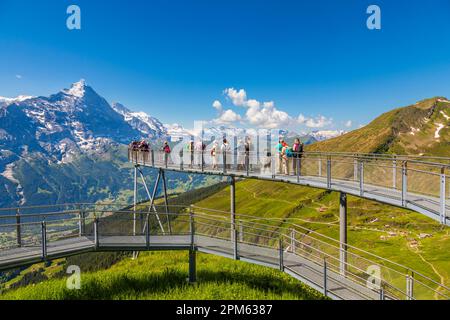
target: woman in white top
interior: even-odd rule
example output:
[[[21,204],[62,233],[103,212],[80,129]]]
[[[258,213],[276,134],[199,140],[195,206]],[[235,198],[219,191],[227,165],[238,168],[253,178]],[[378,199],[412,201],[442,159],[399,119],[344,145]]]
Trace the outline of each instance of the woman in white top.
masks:
[[[210,153],[212,161],[212,169],[218,169],[218,145],[217,141],[214,141],[213,145],[210,151]]]

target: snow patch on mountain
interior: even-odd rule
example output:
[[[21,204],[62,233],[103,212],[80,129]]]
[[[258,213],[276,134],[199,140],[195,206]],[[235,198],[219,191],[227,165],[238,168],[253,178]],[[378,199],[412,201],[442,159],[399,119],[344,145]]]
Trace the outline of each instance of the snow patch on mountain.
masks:
[[[444,125],[440,123],[436,123],[437,127],[436,131],[435,132],[434,137],[435,139],[439,139],[440,137],[440,133],[439,135],[440,131],[444,128]]]
[[[321,141],[327,140],[332,138],[340,136],[348,132],[344,131],[345,130],[321,130],[319,131],[312,131],[312,132],[308,134],[316,139],[316,140]]]

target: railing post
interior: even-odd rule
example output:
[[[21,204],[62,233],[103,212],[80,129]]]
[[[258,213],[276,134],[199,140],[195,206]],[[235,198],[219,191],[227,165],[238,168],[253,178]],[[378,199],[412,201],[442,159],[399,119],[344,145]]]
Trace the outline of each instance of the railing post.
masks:
[[[327,263],[326,258],[324,258],[323,267],[323,288],[324,292],[323,292],[326,297],[328,296],[327,283]]]
[[[340,192],[339,210],[340,214],[340,260],[339,258],[340,264],[340,271],[341,275],[345,276],[347,268],[347,194],[343,192]]]
[[[330,189],[331,189],[331,156],[328,156],[327,159],[327,188]]]
[[[227,166],[226,151],[224,147],[223,154],[223,174],[226,174],[227,172],[227,168],[226,168]]]
[[[21,233],[21,223],[20,210],[19,207],[16,211],[16,236],[18,247],[20,247],[22,246]]]
[[[397,176],[397,164],[396,155],[394,155],[393,162],[393,170],[392,174],[393,184],[393,189],[397,189],[397,182],[396,184]]]
[[[184,165],[183,152],[183,148],[181,148],[179,153],[180,159],[180,170],[183,171],[184,167],[183,169]]]
[[[244,238],[243,224],[241,222],[239,225],[239,241],[242,242],[243,242]]]
[[[271,155],[271,167],[272,179],[275,179],[276,175],[276,171],[275,166],[276,166],[275,161],[275,157]]]
[[[137,235],[136,234],[136,218],[137,212],[136,214],[137,208],[137,173],[138,169],[137,165],[135,165],[134,170],[134,181],[133,200],[133,236]]]
[[[354,181],[358,181],[358,160],[355,154],[354,158],[353,163],[354,161]]]
[[[318,176],[321,177],[322,175],[322,160],[320,156],[319,155],[318,162]]]
[[[246,174],[248,177],[249,175],[249,155],[250,154],[246,153],[245,158]]]
[[[301,161],[300,156],[301,155],[297,154],[297,158],[294,159],[295,162],[296,160],[296,167],[297,173],[296,171],[297,177],[297,183],[301,182],[300,181],[301,169]]]
[[[359,162],[359,182],[360,196],[364,196],[364,161],[360,159]]]
[[[234,261],[239,259],[238,252],[238,232],[236,228],[234,231],[233,252]]]
[[[151,153],[151,162],[153,168],[155,165],[154,151],[152,148]]]
[[[282,238],[280,236],[279,241],[279,267],[280,271],[284,271],[284,267],[283,244]]]
[[[194,222],[195,224],[194,217],[194,209],[192,204],[190,207],[189,216],[190,234],[190,240],[191,250],[194,250],[195,244],[195,227]]]
[[[201,150],[202,148],[201,153],[201,171],[204,172],[204,152],[203,147],[203,143],[202,141]]]
[[[385,300],[385,296],[383,287],[381,286],[380,285],[379,295],[379,299],[381,300]]]
[[[164,151],[164,163],[166,170],[168,167],[168,161],[169,153],[168,153]]]
[[[42,259],[44,259],[45,260],[47,256],[47,237],[46,226],[46,222],[44,221],[42,221],[41,226],[42,251]]]
[[[402,189],[401,198],[402,206],[405,207],[407,206],[407,162],[405,159],[402,164]]]
[[[441,223],[445,225],[446,223],[446,184],[445,167],[441,167],[440,182],[440,209]]]
[[[84,224],[85,216],[84,212],[80,207],[79,214],[79,236],[82,237],[84,235],[85,231],[85,222]]]
[[[296,252],[296,244],[295,233],[295,229],[292,229],[291,232],[291,252],[294,253]]]
[[[150,247],[150,214],[147,214],[146,223],[146,247],[149,251]]]
[[[94,219],[94,240],[95,248],[98,249],[99,245],[99,237],[98,233],[99,235],[98,228],[98,219],[96,216]]]
[[[406,275],[406,288],[407,300],[413,300],[414,294],[414,279],[412,274],[412,276],[408,275]]]

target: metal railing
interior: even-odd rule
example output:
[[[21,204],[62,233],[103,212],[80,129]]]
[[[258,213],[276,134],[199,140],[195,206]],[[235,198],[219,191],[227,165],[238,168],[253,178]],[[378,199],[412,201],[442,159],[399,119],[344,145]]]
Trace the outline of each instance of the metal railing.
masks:
[[[407,267],[348,244],[346,252],[347,260],[343,261],[341,243],[334,239],[293,223],[241,214],[234,214],[234,221],[230,220],[230,213],[193,206],[169,206],[168,215],[172,223],[172,233],[162,232],[154,208],[144,204],[137,205],[136,212],[132,206],[116,207],[110,204],[67,204],[46,207],[40,206],[40,213],[25,213],[34,210],[38,207],[28,207],[4,209],[0,217],[0,264],[13,248],[16,255],[18,248],[33,249],[39,250],[42,260],[48,259],[49,251],[63,241],[69,239],[82,242],[88,240],[93,244],[93,249],[101,249],[105,237],[124,238],[134,237],[133,245],[139,244],[148,249],[153,236],[190,235],[194,245],[197,240],[196,236],[200,236],[228,241],[233,258],[257,261],[279,267],[282,270],[298,276],[305,276],[295,267],[300,260],[302,265],[317,275],[307,280],[328,295],[344,298],[338,289],[344,287],[363,298],[404,299],[450,299],[450,288],[429,277]],[[259,258],[255,258],[254,251],[244,250],[249,245],[262,251]],[[24,254],[29,251],[31,255],[33,250],[23,250]],[[137,221],[137,233],[133,227]],[[9,211],[15,214],[3,214]],[[168,222],[163,220],[165,227]]]
[[[341,191],[403,207],[428,215],[444,224],[450,224],[450,207],[449,203],[450,193],[450,158],[405,156],[401,155],[305,152],[298,154],[292,153],[290,157],[277,153],[266,152],[265,154],[235,150],[218,151],[212,154],[209,150],[189,152],[183,151],[169,153],[151,150],[147,152],[129,150],[129,161],[136,164],[181,171],[228,175],[286,181]]]

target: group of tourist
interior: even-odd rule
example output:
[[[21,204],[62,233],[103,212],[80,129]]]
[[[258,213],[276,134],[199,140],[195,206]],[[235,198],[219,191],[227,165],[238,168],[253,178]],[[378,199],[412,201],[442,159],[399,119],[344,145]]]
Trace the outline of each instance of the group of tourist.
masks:
[[[236,160],[237,170],[243,170],[250,169],[252,165],[250,159],[250,154],[252,147],[250,136],[245,138],[238,140],[235,150],[237,158],[235,160],[231,145],[225,137],[220,145],[216,139],[209,148],[209,153],[213,170],[218,170],[220,159],[227,170],[231,169],[231,165]],[[300,169],[299,164],[303,151],[303,145],[299,138],[295,138],[294,143],[290,147],[283,138],[280,138],[276,148],[278,155],[278,174],[290,175],[291,173],[296,176]],[[193,168],[195,164],[199,167],[205,164],[205,152],[207,148],[206,144],[202,141],[195,142],[192,138],[186,146],[187,151],[190,156],[190,162],[189,167]],[[129,147],[130,151],[139,151],[150,152],[151,146],[144,140],[140,141],[133,141]],[[262,160],[263,164],[262,170],[266,171],[271,165],[271,153],[266,150],[266,157]],[[166,140],[160,150],[164,155],[167,162],[171,151],[169,144]]]
[[[292,168],[292,174],[296,176],[300,169],[300,159],[302,155],[303,151],[303,145],[299,138],[295,138],[293,145],[289,146],[284,139],[285,138],[280,138],[277,146],[278,158],[278,173],[283,174],[290,175],[290,168]]]

